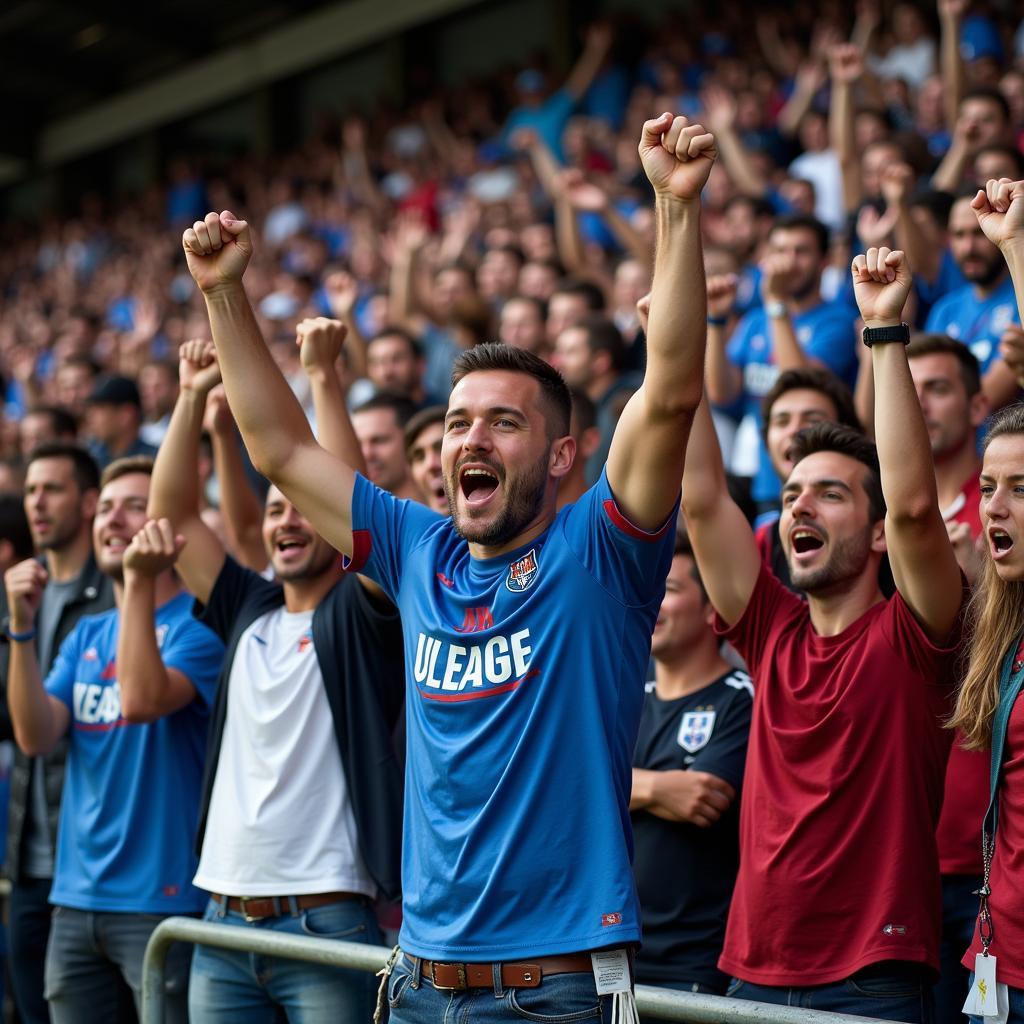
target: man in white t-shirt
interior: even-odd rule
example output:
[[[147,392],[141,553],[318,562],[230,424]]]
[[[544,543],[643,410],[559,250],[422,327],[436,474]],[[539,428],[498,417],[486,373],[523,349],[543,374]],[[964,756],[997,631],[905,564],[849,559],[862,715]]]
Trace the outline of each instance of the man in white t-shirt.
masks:
[[[147,535],[154,546],[180,551],[176,567],[197,599],[196,614],[224,640],[228,652],[212,719],[199,828],[200,859],[194,884],[212,893],[204,919],[240,926],[368,942],[382,941],[371,901],[399,896],[402,773],[392,740],[404,693],[401,629],[394,609],[342,569],[341,557],[311,527],[279,490],[271,486],[264,511],[263,538],[277,582],[267,581],[231,560],[199,515],[196,463],[206,397],[220,377],[210,345],[191,341],[181,348],[181,392],[154,471]],[[363,973],[198,946],[193,962],[189,998],[190,1020],[202,1024],[268,1017],[283,1011],[289,1020],[369,1020],[373,1010],[373,978]],[[299,325],[301,349],[324,441],[359,452],[346,417],[339,415],[341,391],[333,366],[345,334],[337,321],[317,320]]]

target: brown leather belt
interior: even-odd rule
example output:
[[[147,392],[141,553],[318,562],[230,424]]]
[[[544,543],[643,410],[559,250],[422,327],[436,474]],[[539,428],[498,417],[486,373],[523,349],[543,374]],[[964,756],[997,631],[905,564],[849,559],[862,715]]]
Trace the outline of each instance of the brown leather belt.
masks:
[[[508,962],[500,964],[502,987],[534,988],[539,986],[543,977],[552,975],[568,973],[588,973],[593,971],[591,956],[585,953],[537,957],[528,962]],[[419,967],[423,978],[429,980],[435,989],[458,991],[473,988],[493,988],[493,963],[460,963],[419,960]]]
[[[248,897],[229,897],[211,892],[211,898],[227,910],[243,914],[247,921],[251,921],[280,916],[291,913],[293,904],[298,911],[308,910],[339,902],[365,900],[365,895],[348,892],[333,892],[327,893],[299,895],[290,897],[286,896]]]

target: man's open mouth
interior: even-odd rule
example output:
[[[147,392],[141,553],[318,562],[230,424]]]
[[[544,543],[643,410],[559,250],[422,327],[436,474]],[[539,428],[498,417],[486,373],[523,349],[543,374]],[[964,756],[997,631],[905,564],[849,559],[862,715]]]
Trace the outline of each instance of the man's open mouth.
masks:
[[[790,537],[792,549],[797,554],[805,554],[819,549],[824,546],[824,541],[816,532],[801,528],[791,532]]]
[[[487,468],[478,466],[467,466],[462,469],[459,476],[459,483],[463,494],[470,505],[484,504],[493,494],[499,485],[499,478],[496,472]]]

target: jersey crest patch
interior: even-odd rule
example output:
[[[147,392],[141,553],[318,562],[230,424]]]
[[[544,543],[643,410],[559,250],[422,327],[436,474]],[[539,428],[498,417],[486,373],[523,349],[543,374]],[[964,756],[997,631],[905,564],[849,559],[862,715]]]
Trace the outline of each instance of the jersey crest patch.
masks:
[[[680,746],[689,753],[694,754],[708,744],[712,734],[716,716],[716,712],[712,710],[685,712],[680,723],[677,739]]]
[[[511,563],[506,580],[506,586],[509,591],[516,592],[523,592],[530,588],[535,580],[539,570],[535,549],[531,549],[528,553],[521,558]]]

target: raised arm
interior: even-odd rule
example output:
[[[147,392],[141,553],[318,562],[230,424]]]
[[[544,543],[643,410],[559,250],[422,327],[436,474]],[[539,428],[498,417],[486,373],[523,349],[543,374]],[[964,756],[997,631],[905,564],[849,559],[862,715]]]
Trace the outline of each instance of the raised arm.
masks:
[[[624,514],[638,527],[650,530],[660,529],[675,506],[690,426],[703,390],[706,302],[700,227],[700,194],[715,158],[714,137],[699,124],[690,125],[687,119],[666,114],[645,123],[639,149],[645,171],[654,188],[658,234],[647,343],[647,364],[643,384],[628,402],[615,429],[607,464],[608,481]]]
[[[829,126],[831,145],[836,152],[840,163],[844,208],[848,214],[857,210],[862,198],[862,188],[860,162],[855,140],[854,108],[853,95],[854,87],[864,73],[864,62],[862,52],[853,43],[841,43],[831,48],[828,55],[831,84],[831,92]]]
[[[1007,264],[1013,282],[1019,317],[1024,323],[1024,180],[1014,182],[1004,178],[997,180],[989,180],[984,190],[979,190],[971,204],[986,236],[999,247]]]
[[[160,577],[170,569],[185,544],[185,537],[175,533],[170,521],[150,519],[135,536],[124,554],[124,589],[120,612],[117,651],[118,680],[121,698],[122,713],[127,721],[135,723],[151,722],[186,707],[195,697],[196,692],[192,682],[179,670],[164,665],[157,640],[154,620]]]
[[[576,63],[571,70],[563,87],[575,101],[582,99],[597,75],[606,56],[611,48],[613,37],[611,27],[603,23],[597,23],[590,26],[587,31],[584,48]]]
[[[682,484],[682,506],[688,534],[710,602],[724,621],[731,625],[738,621],[748,605],[760,572],[761,560],[750,525],[730,495],[720,449],[708,405],[704,400],[698,409],[688,442]]]
[[[47,580],[46,569],[33,558],[8,568],[4,578],[9,614],[10,657],[8,671],[7,701],[16,743],[27,756],[38,756],[50,752],[67,730],[70,723],[70,714],[65,704],[45,691],[36,649],[34,624]]]
[[[346,351],[350,369],[356,378],[366,377],[367,353],[367,341],[360,330],[355,315],[355,307],[358,296],[358,283],[352,275],[344,271],[338,271],[329,275],[323,282],[331,312],[346,328]]]
[[[969,6],[969,0],[938,0],[938,9],[940,24],[940,72],[943,85],[943,102],[947,127],[951,129],[956,121],[960,105],[965,89],[966,72],[960,46],[961,29],[963,18]]]
[[[220,382],[220,373],[212,343],[200,340],[184,342],[179,351],[179,395],[173,411],[168,429],[155,461],[147,510],[151,518],[169,520],[175,532],[183,537],[186,542],[177,568],[188,590],[205,604],[224,563],[225,553],[218,539],[200,517],[198,454],[206,401],[210,390]]]
[[[732,315],[737,295],[738,279],[735,274],[710,276],[707,281],[707,340],[705,374],[706,387],[709,400],[720,405],[728,405],[738,398],[743,389],[742,370],[730,360],[727,351],[730,325],[733,321]]]
[[[346,327],[342,322],[321,317],[303,320],[296,326],[296,342],[300,349],[300,362],[310,382],[319,440],[325,449],[361,473],[366,474],[365,462],[361,447],[352,427],[336,365],[346,338]]]
[[[253,249],[248,225],[227,211],[219,215],[212,213],[184,233],[183,242],[190,271],[203,293],[228,399],[255,467],[284,491],[326,540],[343,553],[352,555],[351,505],[355,476],[353,469],[317,444],[302,409],[263,340],[241,279]]]
[[[767,190],[767,185],[735,127],[737,108],[735,98],[727,89],[714,84],[703,90],[701,97],[710,130],[714,133],[720,158],[728,176],[737,190],[743,194],[762,199]]]
[[[880,467],[882,489],[886,504],[885,534],[890,563],[899,592],[932,640],[942,642],[949,636],[961,608],[962,593],[959,567],[939,508],[930,442],[903,344],[897,341],[873,345],[871,352],[875,393],[875,437]],[[852,269],[856,299],[866,328],[898,327],[913,281],[903,252],[874,247],[854,259]]]
[[[628,255],[646,268],[650,269],[652,258],[649,243],[617,208],[606,188],[599,182],[586,180],[580,171],[573,169],[563,172],[561,182],[563,192],[574,212],[587,211],[598,213],[602,218],[619,244]]]

